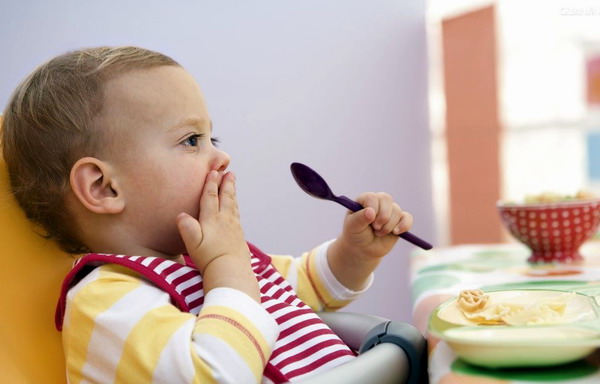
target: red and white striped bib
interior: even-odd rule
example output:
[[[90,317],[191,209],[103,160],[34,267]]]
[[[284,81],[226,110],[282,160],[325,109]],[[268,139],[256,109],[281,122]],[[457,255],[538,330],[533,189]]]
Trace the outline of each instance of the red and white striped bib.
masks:
[[[261,304],[271,315],[278,324],[280,333],[269,361],[264,372],[265,378],[277,383],[291,381],[330,369],[354,358],[354,354],[343,342],[306,304],[299,299],[290,285],[277,271],[270,262],[271,258],[249,243],[252,256],[252,267],[258,281],[261,293]],[[129,256],[91,253],[77,260],[74,267],[65,279],[56,312],[56,328],[61,331],[66,308],[66,295],[69,289],[77,283],[94,268],[104,263],[114,263],[128,267],[138,272],[161,289],[169,294],[174,305],[183,311],[198,315],[204,302],[202,278],[189,257],[185,256],[186,265],[156,257]]]

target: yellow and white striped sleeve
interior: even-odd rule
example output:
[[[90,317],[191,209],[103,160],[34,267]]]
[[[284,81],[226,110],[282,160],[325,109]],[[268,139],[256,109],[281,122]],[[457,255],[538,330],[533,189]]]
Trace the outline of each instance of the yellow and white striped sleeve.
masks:
[[[137,273],[123,266],[109,264],[96,268],[68,292],[63,333],[63,346],[65,353],[69,383],[74,384],[86,382],[105,383],[158,382],[179,383],[259,382],[278,335],[277,325],[270,315],[257,303],[244,293],[228,288],[213,289],[205,297],[205,302],[199,316],[181,311],[171,304],[169,295],[140,277]]]
[[[371,287],[374,277],[372,273],[364,289],[358,291],[354,291],[347,288],[336,279],[327,261],[327,251],[330,244],[335,240],[330,240],[297,258],[290,256],[271,255],[273,265],[279,272],[292,286],[300,298],[315,311],[334,311],[345,306]]]

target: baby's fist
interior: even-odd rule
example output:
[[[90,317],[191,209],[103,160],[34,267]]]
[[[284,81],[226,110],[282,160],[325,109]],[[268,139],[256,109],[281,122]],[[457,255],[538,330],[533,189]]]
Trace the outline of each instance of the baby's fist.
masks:
[[[364,208],[364,209],[348,215],[345,220],[342,239],[362,253],[372,257],[381,257],[388,253],[398,239],[398,235],[409,230],[413,222],[413,218],[411,214],[402,210],[389,194],[368,192],[360,195],[357,200]]]

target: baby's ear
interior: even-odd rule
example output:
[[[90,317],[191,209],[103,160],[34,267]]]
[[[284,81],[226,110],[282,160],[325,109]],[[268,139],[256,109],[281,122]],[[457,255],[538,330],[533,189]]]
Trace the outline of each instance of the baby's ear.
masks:
[[[73,165],[70,175],[70,182],[73,192],[82,205],[92,212],[102,214],[113,214],[120,213],[124,208],[125,204],[124,197],[119,188],[110,165],[98,159],[91,157],[85,157],[80,159]]]

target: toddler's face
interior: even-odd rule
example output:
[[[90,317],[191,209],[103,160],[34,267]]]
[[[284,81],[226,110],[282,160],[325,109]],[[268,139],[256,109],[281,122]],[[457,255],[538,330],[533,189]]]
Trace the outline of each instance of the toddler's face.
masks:
[[[101,118],[110,132],[110,147],[105,153],[114,169],[122,192],[126,200],[122,218],[125,230],[130,232],[131,240],[148,249],[150,253],[175,255],[186,251],[176,228],[176,216],[183,211],[198,218],[200,197],[207,173],[212,170],[223,170],[228,166],[230,159],[228,155],[214,147],[211,136],[211,123],[202,93],[195,80],[182,67],[164,66],[156,68],[131,72],[117,77],[106,84],[106,100]]]

